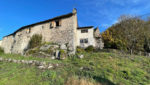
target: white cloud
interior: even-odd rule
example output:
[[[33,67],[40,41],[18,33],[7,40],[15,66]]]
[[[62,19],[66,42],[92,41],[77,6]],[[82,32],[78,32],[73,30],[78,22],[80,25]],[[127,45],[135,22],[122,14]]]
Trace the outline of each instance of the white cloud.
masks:
[[[80,0],[83,2],[79,4],[84,6],[81,7],[81,9],[85,11],[81,13],[82,17],[86,20],[92,20],[90,21],[96,24],[94,25],[99,25],[101,27],[107,28],[113,24],[118,22],[117,21],[117,20],[120,15],[127,14],[140,15],[150,12],[148,11],[150,8],[150,1],[148,0]],[[85,22],[79,22],[82,23],[87,23]],[[89,17],[87,19],[87,16],[91,16]]]

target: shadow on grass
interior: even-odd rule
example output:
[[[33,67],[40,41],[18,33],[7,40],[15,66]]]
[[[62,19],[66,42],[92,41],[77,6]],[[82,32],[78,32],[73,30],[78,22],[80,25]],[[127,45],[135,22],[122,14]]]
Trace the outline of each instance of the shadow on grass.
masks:
[[[103,85],[116,85],[114,83],[107,79],[96,76],[92,78],[94,78],[94,80],[95,80]]]

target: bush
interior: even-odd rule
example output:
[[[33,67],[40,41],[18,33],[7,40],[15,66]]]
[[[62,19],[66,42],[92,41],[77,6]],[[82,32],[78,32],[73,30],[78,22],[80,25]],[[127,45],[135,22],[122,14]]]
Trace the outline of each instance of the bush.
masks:
[[[65,84],[66,85],[101,85],[101,84],[96,82],[91,79],[84,78],[80,78],[77,76],[72,76],[74,77],[69,77]]]
[[[4,52],[3,48],[0,47],[0,53],[3,53]]]
[[[34,48],[41,45],[42,43],[42,35],[36,34],[34,35],[33,35],[29,43],[29,48],[31,48],[29,49]]]
[[[61,49],[60,52],[60,59],[63,59],[67,57],[67,55],[66,51]]]
[[[84,50],[88,52],[93,52],[94,51],[94,47],[93,46],[89,46]]]
[[[78,53],[82,53],[86,51],[82,48],[78,46],[76,50],[77,52]]]
[[[33,49],[28,50],[26,54],[28,55],[36,53],[40,52],[39,51],[39,49],[37,48]]]

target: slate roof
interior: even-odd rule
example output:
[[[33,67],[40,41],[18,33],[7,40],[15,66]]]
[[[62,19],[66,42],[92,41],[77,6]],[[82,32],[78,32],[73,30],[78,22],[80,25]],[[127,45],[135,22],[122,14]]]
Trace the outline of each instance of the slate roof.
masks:
[[[84,27],[78,27],[78,29],[82,29],[93,28],[95,26],[88,26]]]

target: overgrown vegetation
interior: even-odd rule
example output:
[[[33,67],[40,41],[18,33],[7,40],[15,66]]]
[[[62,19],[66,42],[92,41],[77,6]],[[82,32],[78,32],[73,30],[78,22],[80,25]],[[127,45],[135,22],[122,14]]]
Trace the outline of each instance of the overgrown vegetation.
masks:
[[[85,51],[89,52],[93,52],[94,51],[94,47],[92,46],[87,46],[89,47],[85,48]]]
[[[36,34],[32,36],[31,39],[29,43],[29,48],[34,48],[40,46],[42,43],[42,35]]]
[[[4,53],[3,47],[2,49],[0,46],[0,53]]]
[[[0,56],[1,56],[5,58],[12,58],[22,60],[20,59],[29,60],[34,60],[45,61],[51,63],[60,63],[60,67],[49,70],[40,70],[33,66],[27,66],[29,65],[10,63],[0,62],[0,85],[28,85],[85,85],[89,84],[94,85],[141,85],[149,85],[150,83],[150,58],[143,56],[136,56],[126,55],[121,53],[117,51],[113,51],[113,54],[112,52],[108,53],[104,52],[83,52],[81,53],[85,55],[84,59],[80,59],[75,56],[71,56],[64,60],[52,60],[49,58],[28,57],[26,57],[17,55],[7,54],[2,54],[1,52]]]
[[[110,48],[122,50],[126,51],[132,53],[130,54],[135,53],[144,52],[144,51],[148,52],[149,46],[150,40],[149,42],[150,36],[150,20],[146,21],[143,20],[137,17],[127,16],[121,16],[118,23],[112,26],[102,34],[105,45],[105,48]]]

